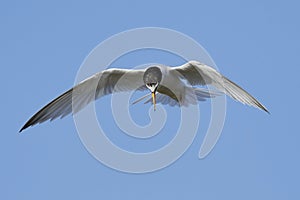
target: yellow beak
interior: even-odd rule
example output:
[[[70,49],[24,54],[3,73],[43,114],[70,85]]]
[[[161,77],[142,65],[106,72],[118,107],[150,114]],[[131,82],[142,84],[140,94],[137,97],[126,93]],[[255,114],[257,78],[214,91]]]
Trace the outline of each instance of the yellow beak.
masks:
[[[152,92],[152,97],[154,108],[154,112],[156,109],[156,97],[155,92]]]

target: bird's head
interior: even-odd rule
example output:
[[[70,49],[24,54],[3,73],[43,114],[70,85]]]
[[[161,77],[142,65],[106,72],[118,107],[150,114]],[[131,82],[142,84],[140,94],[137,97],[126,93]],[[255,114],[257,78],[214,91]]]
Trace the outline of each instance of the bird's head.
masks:
[[[155,66],[154,66],[147,68],[144,74],[143,79],[146,86],[151,92],[152,93],[152,97],[154,108],[155,111],[156,107],[156,96],[155,94],[158,87],[162,79],[162,73],[159,67]]]

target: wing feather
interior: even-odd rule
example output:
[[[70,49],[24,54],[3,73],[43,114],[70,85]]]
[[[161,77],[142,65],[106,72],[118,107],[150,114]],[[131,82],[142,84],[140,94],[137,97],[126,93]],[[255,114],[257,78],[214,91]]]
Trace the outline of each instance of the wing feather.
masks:
[[[264,106],[250,94],[235,83],[230,80],[221,74],[211,67],[208,66],[197,61],[191,61],[183,65],[171,69],[179,72],[182,78],[186,80],[189,84],[194,85],[211,85],[220,91],[226,94],[232,98],[244,104],[250,105],[263,110],[268,113],[270,112]]]
[[[20,130],[20,132],[29,127],[49,120],[51,121],[59,117],[62,118],[71,113],[75,113],[79,111],[91,102],[104,96],[116,92],[127,91],[139,89],[145,89],[143,81],[144,70],[137,70],[115,69],[107,69],[92,76],[81,82],[77,85],[56,98],[49,103],[40,110],[30,118]]]

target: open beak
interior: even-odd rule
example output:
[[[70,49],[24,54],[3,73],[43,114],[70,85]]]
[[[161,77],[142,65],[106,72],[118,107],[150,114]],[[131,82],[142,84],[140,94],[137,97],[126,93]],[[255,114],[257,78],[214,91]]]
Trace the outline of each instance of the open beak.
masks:
[[[154,112],[156,109],[156,96],[155,92],[152,92],[152,99],[154,107]]]

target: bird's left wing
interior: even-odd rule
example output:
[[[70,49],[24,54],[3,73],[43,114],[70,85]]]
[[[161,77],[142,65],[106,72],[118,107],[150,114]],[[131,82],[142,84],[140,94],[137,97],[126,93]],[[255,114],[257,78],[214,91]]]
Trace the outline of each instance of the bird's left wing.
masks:
[[[48,120],[53,120],[59,117],[63,118],[65,116],[71,113],[76,113],[87,105],[91,102],[105,95],[110,94],[114,92],[129,91],[139,89],[145,89],[143,79],[144,70],[138,69],[140,70],[113,69],[107,69],[92,76],[88,78],[56,98],[45,106],[30,118],[20,130],[20,132],[25,129],[36,124],[41,123]]]
[[[170,68],[179,73],[179,77],[180,76],[192,85],[211,85],[223,92],[232,98],[244,104],[256,107],[265,111],[269,113],[267,109],[257,100],[251,95],[235,83],[230,80],[211,67],[208,66],[197,61],[190,61],[183,65],[176,67]]]

